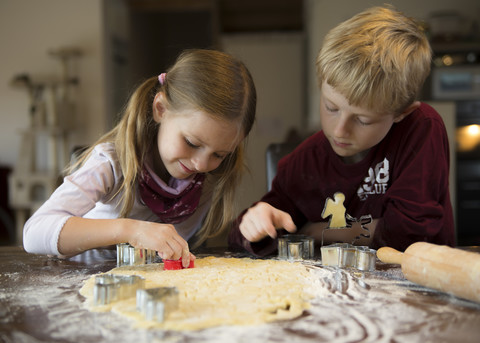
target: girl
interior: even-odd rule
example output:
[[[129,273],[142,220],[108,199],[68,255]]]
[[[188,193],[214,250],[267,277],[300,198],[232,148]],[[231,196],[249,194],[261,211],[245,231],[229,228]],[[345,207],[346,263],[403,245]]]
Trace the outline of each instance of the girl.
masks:
[[[190,50],[183,52],[167,73],[148,79],[134,93],[127,104],[122,118],[118,125],[83,153],[77,164],[73,166],[76,170],[64,179],[63,183],[26,223],[24,229],[24,247],[27,252],[61,255],[74,255],[93,248],[127,242],[135,247],[156,250],[163,259],[181,259],[186,267],[194,256],[190,254],[187,241],[193,242],[193,247],[197,247],[208,238],[225,230],[235,215],[233,209],[234,191],[243,170],[243,141],[250,131],[255,118],[256,92],[252,78],[244,64],[225,53],[209,50]]]

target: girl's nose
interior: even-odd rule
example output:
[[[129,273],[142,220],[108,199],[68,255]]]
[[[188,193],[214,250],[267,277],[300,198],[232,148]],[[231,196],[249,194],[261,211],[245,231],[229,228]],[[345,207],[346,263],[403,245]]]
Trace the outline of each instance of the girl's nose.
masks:
[[[196,171],[201,173],[211,171],[207,168],[209,168],[209,157],[204,154],[198,154],[192,159],[192,163]]]

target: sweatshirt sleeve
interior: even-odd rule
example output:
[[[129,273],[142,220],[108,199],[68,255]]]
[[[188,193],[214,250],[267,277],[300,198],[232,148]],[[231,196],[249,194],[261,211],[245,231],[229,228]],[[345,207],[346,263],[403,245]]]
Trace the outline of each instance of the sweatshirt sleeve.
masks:
[[[402,148],[405,150],[396,161],[397,166],[392,166],[393,174],[393,180],[387,192],[382,216],[377,225],[373,239],[373,247],[376,248],[387,245],[403,251],[411,244],[418,241],[425,241],[437,244],[443,244],[454,245],[454,233],[453,214],[450,201],[449,186],[449,148],[447,135],[441,118],[437,116],[432,120],[423,119],[418,124],[419,128],[413,130],[403,138],[406,143]]]
[[[298,228],[302,227],[306,222],[305,217],[297,206],[295,202],[289,195],[289,191],[284,191],[285,181],[289,179],[288,173],[292,173],[290,166],[295,164],[289,163],[287,158],[282,158],[279,163],[278,174],[281,177],[275,177],[272,184],[272,189],[262,197],[260,201],[265,202],[277,209],[287,212],[292,218]],[[278,239],[273,239],[268,236],[258,242],[251,242],[246,239],[240,231],[239,227],[243,217],[248,209],[245,209],[234,222],[229,233],[228,242],[231,249],[246,251],[258,256],[266,256],[275,253],[278,247]],[[277,229],[277,238],[289,233],[285,229]],[[255,202],[252,207],[259,203]]]
[[[115,170],[116,163],[111,154],[100,147],[97,147],[82,167],[72,174],[64,178],[63,182],[50,197],[29,219],[24,225],[23,242],[25,250],[31,253],[60,255],[57,244],[60,232],[68,219],[73,216],[81,217],[94,208],[97,202],[112,193],[117,176]]]

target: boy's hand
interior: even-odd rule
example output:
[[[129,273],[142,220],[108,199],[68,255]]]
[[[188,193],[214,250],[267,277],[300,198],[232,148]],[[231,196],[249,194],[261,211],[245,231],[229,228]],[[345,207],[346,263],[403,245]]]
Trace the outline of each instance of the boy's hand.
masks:
[[[247,240],[251,242],[257,242],[266,237],[277,238],[277,229],[283,228],[290,232],[296,232],[296,227],[291,217],[288,213],[277,209],[265,202],[260,202],[248,209],[243,217],[239,227],[240,231]]]

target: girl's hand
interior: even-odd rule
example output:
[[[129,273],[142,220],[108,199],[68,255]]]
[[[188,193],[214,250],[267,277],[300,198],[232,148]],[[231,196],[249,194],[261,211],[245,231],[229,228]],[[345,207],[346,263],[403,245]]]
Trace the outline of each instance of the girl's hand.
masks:
[[[188,244],[176,231],[173,225],[169,224],[164,224],[133,220],[129,222],[129,231],[130,233],[128,241],[131,245],[137,248],[144,248],[157,251],[159,255],[162,259],[168,259],[177,260],[182,257],[182,265],[187,268],[191,259],[195,259],[195,256],[189,252]]]
[[[260,202],[248,209],[244,215],[240,224],[239,228],[244,237],[251,242],[257,242],[266,237],[277,238],[277,229],[283,228],[292,233],[296,231],[296,226],[288,213],[277,209],[265,202]]]

